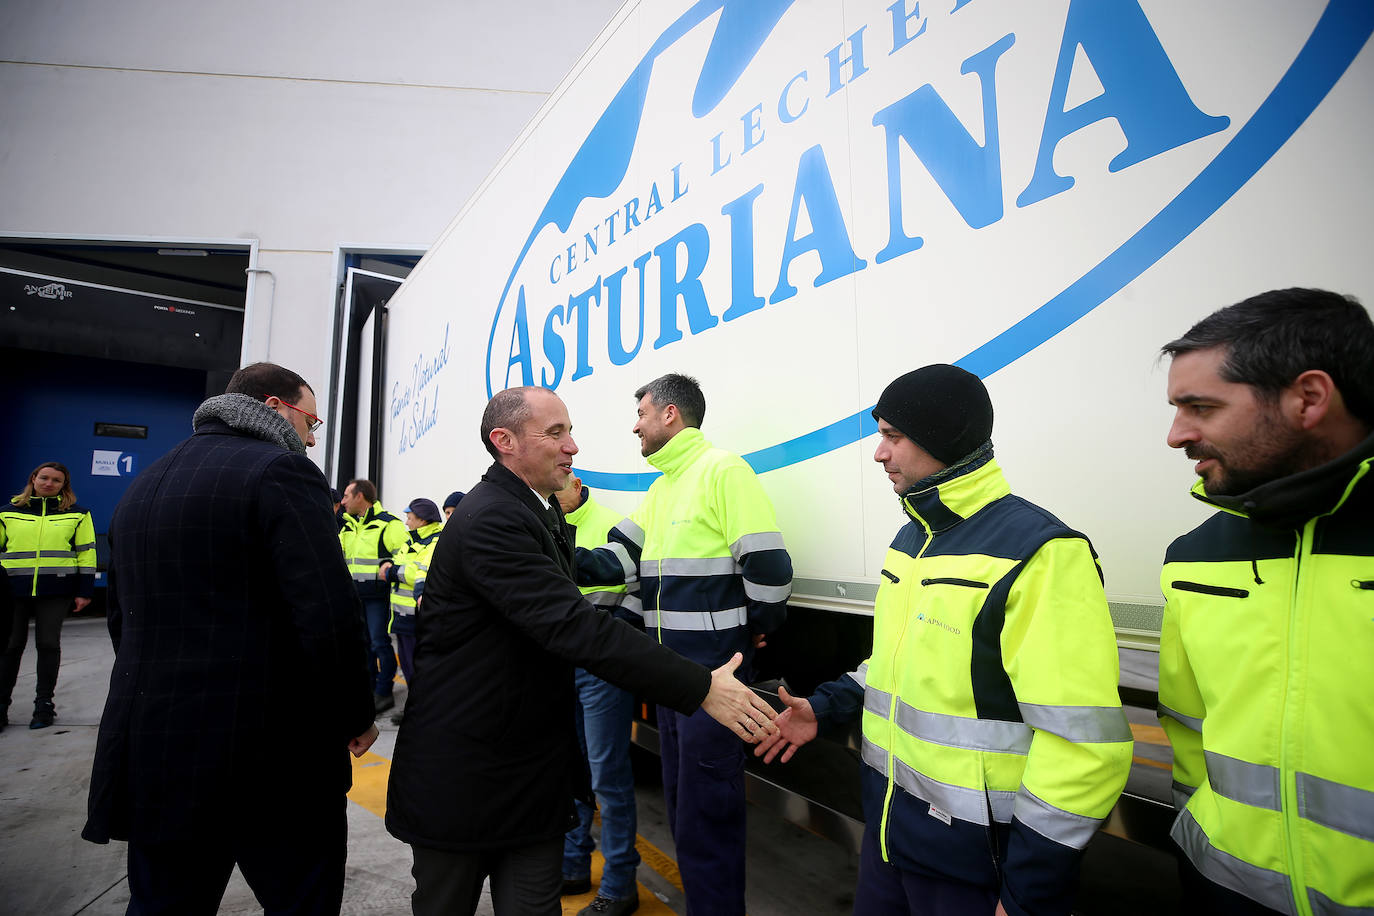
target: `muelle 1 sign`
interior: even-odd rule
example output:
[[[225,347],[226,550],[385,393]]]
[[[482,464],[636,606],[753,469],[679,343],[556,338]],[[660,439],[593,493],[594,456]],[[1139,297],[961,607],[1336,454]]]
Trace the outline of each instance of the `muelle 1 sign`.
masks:
[[[121,477],[133,476],[137,465],[137,456],[133,454],[114,450],[98,450],[93,450],[93,455],[91,472],[92,476]]]

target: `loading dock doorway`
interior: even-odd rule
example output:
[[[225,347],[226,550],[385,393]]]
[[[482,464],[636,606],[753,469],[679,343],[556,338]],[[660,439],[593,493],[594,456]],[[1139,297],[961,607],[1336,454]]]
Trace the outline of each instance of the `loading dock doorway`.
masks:
[[[20,491],[36,464],[55,460],[67,465],[78,501],[91,510],[97,536],[98,585],[102,585],[109,517],[132,477],[191,433],[191,416],[205,396],[220,393],[241,360],[250,280],[246,272],[255,255],[255,242],[71,239],[0,236],[0,387],[9,406],[5,449],[0,449],[0,486],[7,495]],[[99,612],[103,589],[98,588],[95,612]]]

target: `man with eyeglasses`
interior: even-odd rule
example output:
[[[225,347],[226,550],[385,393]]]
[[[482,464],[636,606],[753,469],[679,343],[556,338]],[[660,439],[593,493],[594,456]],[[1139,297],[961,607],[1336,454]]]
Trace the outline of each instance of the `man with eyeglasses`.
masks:
[[[298,374],[275,364],[257,363],[236,371],[224,394],[204,401],[193,417],[194,434],[135,478],[113,514],[109,529],[108,619],[116,655],[96,748],[84,838],[99,843],[128,840],[129,912],[214,912],[236,863],[267,912],[339,912],[347,846],[348,751],[360,757],[377,737],[361,609],[337,543],[327,481],[305,452],[318,425],[314,393]]]

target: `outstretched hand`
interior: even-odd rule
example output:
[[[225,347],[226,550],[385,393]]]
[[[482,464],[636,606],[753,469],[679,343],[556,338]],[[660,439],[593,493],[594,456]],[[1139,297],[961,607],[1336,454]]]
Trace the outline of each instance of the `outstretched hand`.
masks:
[[[776,714],[770,705],[734,676],[736,670],[742,662],[742,653],[735,653],[729,661],[711,672],[711,688],[700,706],[705,712],[747,742],[754,743],[776,731],[772,723]]]
[[[781,762],[785,763],[790,760],[798,748],[816,737],[818,730],[818,721],[808,699],[792,697],[783,687],[779,687],[779,698],[787,707],[774,720],[776,731],[760,741],[755,751],[755,756],[762,756],[765,763],[771,763],[781,750],[782,754]]]

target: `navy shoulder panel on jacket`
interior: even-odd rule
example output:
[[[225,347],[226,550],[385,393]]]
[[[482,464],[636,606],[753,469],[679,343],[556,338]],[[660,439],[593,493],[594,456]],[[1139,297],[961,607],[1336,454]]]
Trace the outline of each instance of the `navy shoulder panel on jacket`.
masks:
[[[1246,518],[1222,511],[1218,511],[1193,530],[1175,539],[1166,551],[1164,562],[1226,562],[1281,558],[1291,556],[1294,551],[1294,532],[1257,525]]]

